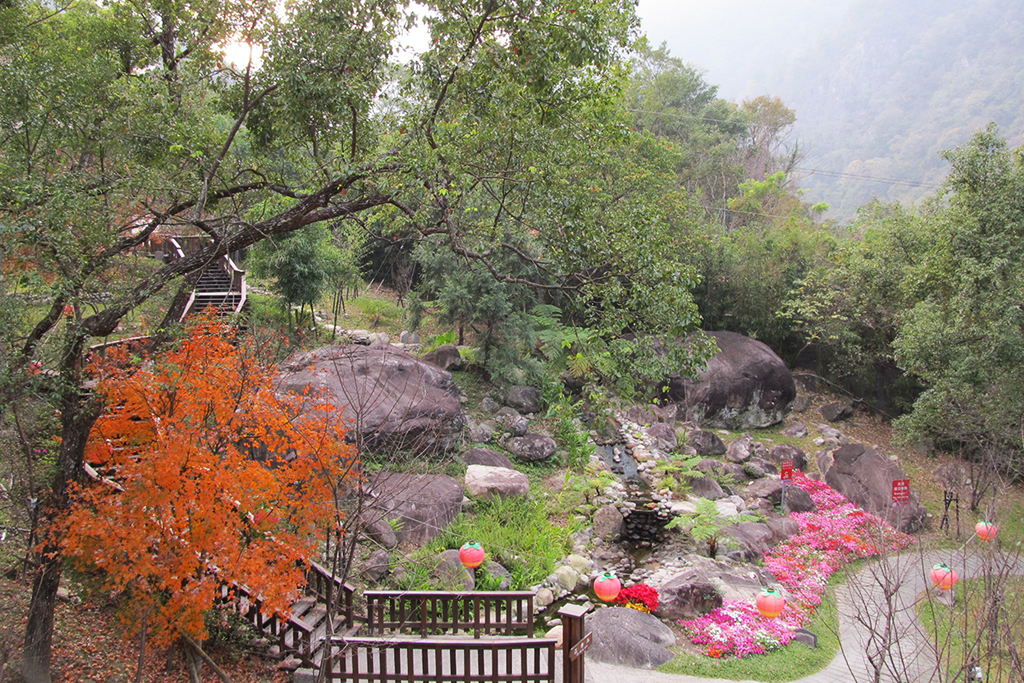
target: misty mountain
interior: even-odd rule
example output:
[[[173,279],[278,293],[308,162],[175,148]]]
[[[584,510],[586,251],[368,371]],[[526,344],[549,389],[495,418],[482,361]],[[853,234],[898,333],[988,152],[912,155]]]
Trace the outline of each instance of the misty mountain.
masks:
[[[766,77],[764,90],[779,95],[798,113],[795,132],[808,156],[801,166],[808,175],[801,180],[809,201],[827,201],[833,205],[832,218],[847,218],[870,199],[914,201],[934,191],[948,169],[939,152],[964,144],[972,134],[994,120],[1013,144],[1020,144],[1024,121],[1024,4],[1019,0],[861,0],[810,49],[773,77]],[[863,176],[907,182],[865,182]]]

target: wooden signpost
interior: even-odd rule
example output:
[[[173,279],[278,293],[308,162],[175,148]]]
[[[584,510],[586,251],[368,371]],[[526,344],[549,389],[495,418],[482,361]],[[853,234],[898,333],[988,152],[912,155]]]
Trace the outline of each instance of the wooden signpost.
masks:
[[[586,634],[581,640],[570,648],[570,659],[575,660],[581,655],[588,650],[593,640],[593,635],[592,632]]]

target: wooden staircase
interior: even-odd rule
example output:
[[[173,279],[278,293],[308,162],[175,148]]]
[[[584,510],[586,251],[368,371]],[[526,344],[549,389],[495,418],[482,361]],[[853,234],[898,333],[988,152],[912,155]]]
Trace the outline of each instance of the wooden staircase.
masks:
[[[259,631],[269,644],[267,651],[269,657],[280,660],[279,669],[294,670],[300,667],[319,669],[325,649],[334,638],[353,634],[358,628],[353,611],[354,588],[330,576],[330,572],[315,562],[308,562],[307,568],[306,594],[293,603],[289,614],[265,616],[262,611],[262,601],[259,596],[252,596],[245,587],[237,584],[231,587],[238,598],[239,613]],[[330,597],[337,606],[332,619],[328,619],[328,587],[333,587]],[[222,596],[227,597],[227,585]]]

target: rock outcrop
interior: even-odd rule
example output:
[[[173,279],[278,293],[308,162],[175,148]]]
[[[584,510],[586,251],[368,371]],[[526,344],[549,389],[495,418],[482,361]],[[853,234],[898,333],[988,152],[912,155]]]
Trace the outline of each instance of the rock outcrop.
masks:
[[[420,546],[430,541],[462,511],[463,486],[456,480],[446,475],[397,473],[384,471],[375,476],[366,488],[370,498],[369,510],[383,518],[394,522],[394,531],[398,542]]]
[[[450,449],[460,442],[466,421],[459,399],[459,393],[450,373],[392,345],[351,345],[329,346],[292,356],[279,366],[278,390],[301,394],[307,390],[325,393],[351,423],[348,437],[371,449],[411,448],[422,451]]]
[[[737,333],[721,331],[706,333],[717,341],[719,353],[714,356],[696,380],[676,377],[670,379],[670,398],[684,406],[688,418],[699,425],[736,430],[766,427],[781,422],[796,396],[796,387],[791,373],[780,358],[765,344]]]
[[[927,519],[927,511],[912,492],[910,501],[895,506],[892,502],[892,481],[907,478],[905,474],[895,463],[873,448],[859,444],[850,444],[828,451],[822,451],[816,455],[817,463],[826,483],[859,507],[883,519],[896,528],[907,533],[913,533],[923,528]]]

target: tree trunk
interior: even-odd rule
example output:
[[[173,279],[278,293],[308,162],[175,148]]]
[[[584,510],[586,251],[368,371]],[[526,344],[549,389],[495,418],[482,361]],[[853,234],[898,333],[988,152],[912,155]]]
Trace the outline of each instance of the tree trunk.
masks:
[[[62,569],[61,541],[54,522],[69,509],[69,485],[79,480],[83,469],[84,451],[88,435],[99,413],[101,403],[92,396],[82,395],[79,390],[80,360],[85,338],[78,338],[69,342],[65,349],[65,366],[61,375],[63,396],[60,402],[62,427],[62,442],[51,490],[43,504],[41,519],[41,536],[46,539],[41,550],[36,554],[37,566],[26,628],[22,668],[22,674],[27,683],[51,683],[50,668],[52,651],[53,615]]]

